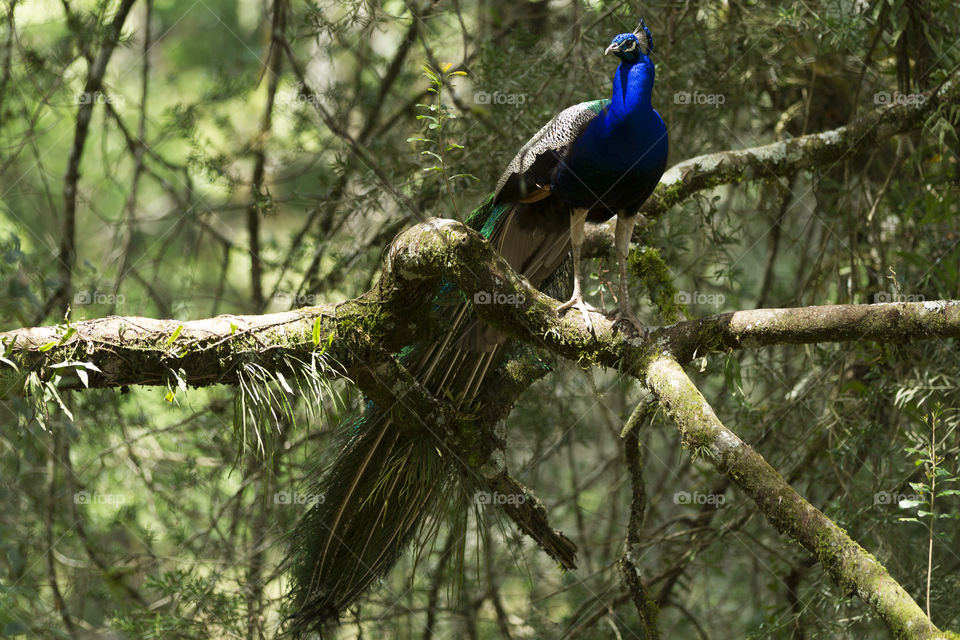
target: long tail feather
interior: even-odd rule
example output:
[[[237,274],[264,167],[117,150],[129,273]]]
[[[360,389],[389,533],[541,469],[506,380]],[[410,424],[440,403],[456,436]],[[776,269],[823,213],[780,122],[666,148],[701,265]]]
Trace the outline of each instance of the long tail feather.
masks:
[[[372,408],[317,488],[320,499],[303,518],[295,531],[292,550],[294,582],[291,632],[320,631],[325,623],[335,619],[369,587],[386,573],[415,533],[424,516],[434,508],[435,491],[449,476],[435,449],[419,444],[408,430],[397,428],[386,414]]]
[[[307,631],[321,631],[327,623],[334,621],[375,582],[384,576],[419,532],[437,530],[436,523],[456,475],[452,455],[441,455],[442,442],[435,424],[398,424],[389,407],[369,405],[363,417],[346,426],[342,448],[317,485],[318,500],[304,516],[293,533],[290,557],[293,575],[289,631],[298,636]],[[458,297],[439,311],[450,321],[447,333],[435,343],[415,345],[404,359],[404,364],[420,383],[438,398],[451,398],[459,408],[469,408],[489,371],[497,365],[507,339],[476,318],[472,304]],[[529,204],[496,205],[491,197],[467,221],[488,239],[513,267],[523,272],[536,287],[555,271],[568,251],[567,216],[557,210],[550,197]]]

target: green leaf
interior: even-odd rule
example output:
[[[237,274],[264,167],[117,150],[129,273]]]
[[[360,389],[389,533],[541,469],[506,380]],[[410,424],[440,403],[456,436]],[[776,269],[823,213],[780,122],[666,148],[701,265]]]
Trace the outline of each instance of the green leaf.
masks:
[[[742,381],[740,365],[738,360],[732,356],[728,356],[725,361],[724,370],[726,381],[729,387],[734,390],[735,394],[743,398],[744,394],[742,386]]]
[[[103,372],[96,365],[91,362],[69,361],[52,364],[51,369],[71,368],[75,369],[75,372],[85,388],[89,388],[88,380],[90,379],[87,370],[98,372]]]
[[[275,373],[282,388],[286,391],[291,395],[295,395],[293,390],[287,382],[286,379],[280,371],[276,371]]]
[[[46,383],[46,390],[69,419],[72,423],[74,420],[73,415],[66,406],[55,386],[55,382],[59,379],[55,377],[53,381]]]
[[[177,327],[169,338],[166,342],[166,346],[168,347],[172,345],[174,341],[175,341],[182,331],[184,325],[181,324]]]
[[[50,368],[54,369],[70,367],[78,367],[98,372],[103,372],[96,365],[91,362],[71,361],[66,361],[51,365]]]
[[[326,342],[324,346],[318,355],[323,356],[327,349],[332,345],[334,338],[334,332],[331,332],[328,336]]]
[[[312,334],[312,341],[315,347],[319,346],[320,341],[320,337],[321,321],[319,315],[315,320],[313,327]]]

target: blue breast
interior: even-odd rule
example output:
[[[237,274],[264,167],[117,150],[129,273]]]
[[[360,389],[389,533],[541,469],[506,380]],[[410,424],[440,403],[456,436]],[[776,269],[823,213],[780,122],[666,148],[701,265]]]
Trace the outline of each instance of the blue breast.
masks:
[[[558,166],[551,179],[551,192],[573,207],[590,209],[590,220],[602,221],[620,212],[633,213],[649,197],[665,170],[668,152],[667,128],[650,102],[654,76],[653,63],[644,55],[635,63],[622,62],[616,71],[610,105],[593,120],[570,146],[563,160]]]

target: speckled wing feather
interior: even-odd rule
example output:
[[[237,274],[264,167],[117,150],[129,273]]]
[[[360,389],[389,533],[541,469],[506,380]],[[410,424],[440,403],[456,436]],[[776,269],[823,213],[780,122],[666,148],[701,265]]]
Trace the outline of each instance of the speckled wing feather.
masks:
[[[562,111],[541,128],[521,149],[513,159],[499,179],[495,197],[497,202],[518,202],[549,183],[551,172],[563,157],[568,147],[580,134],[589,122],[594,118],[609,104],[609,100],[595,100],[577,104]]]

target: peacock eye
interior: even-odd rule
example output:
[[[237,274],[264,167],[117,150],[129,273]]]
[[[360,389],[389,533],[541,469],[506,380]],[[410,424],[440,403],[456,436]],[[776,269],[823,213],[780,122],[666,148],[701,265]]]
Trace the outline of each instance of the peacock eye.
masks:
[[[636,41],[632,40],[629,40],[623,48],[624,51],[632,51],[636,49]]]

